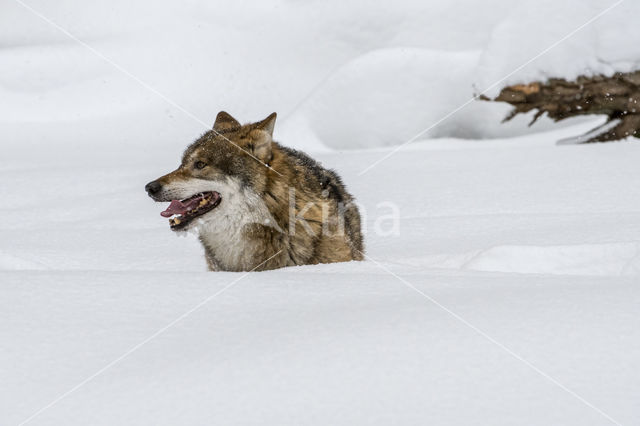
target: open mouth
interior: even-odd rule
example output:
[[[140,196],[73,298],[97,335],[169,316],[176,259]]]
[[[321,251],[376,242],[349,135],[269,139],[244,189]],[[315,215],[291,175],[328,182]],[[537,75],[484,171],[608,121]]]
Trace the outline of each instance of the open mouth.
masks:
[[[171,229],[176,230],[186,227],[191,222],[198,217],[209,212],[218,206],[221,201],[221,197],[218,192],[213,191],[209,192],[204,192],[196,194],[188,198],[181,200],[173,200],[165,211],[161,212],[161,216],[168,218]]]

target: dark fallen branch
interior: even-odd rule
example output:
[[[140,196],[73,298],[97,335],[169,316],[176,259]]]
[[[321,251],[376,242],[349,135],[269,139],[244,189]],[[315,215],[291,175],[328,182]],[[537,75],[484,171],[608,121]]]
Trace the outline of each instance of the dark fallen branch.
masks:
[[[608,117],[607,123],[587,133],[583,138],[579,138],[579,143],[615,141],[631,136],[640,137],[640,71],[629,73],[618,73],[609,77],[601,75],[590,77],[580,76],[574,82],[561,79],[551,79],[544,83],[536,82],[525,85],[515,85],[504,88],[494,100],[483,95],[479,99],[488,101],[505,102],[511,104],[514,108],[503,121],[508,121],[517,115],[535,111],[535,115],[529,125],[533,124],[541,116],[545,114],[555,121],[582,115],[604,115]]]

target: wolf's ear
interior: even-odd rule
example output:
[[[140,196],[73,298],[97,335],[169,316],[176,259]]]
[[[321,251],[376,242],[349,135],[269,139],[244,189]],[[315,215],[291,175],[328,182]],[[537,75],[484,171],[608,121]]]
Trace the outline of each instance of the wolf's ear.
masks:
[[[270,135],[265,131],[259,130],[253,130],[251,133],[252,141],[249,147],[253,155],[265,164],[269,165],[272,159],[272,139]]]
[[[263,130],[267,132],[271,137],[273,134],[273,132],[277,115],[275,112],[271,114],[266,118],[255,125],[257,129]]]
[[[220,111],[217,115],[213,128],[216,131],[223,131],[235,128],[240,128],[241,124],[229,114],[224,111]]]
[[[272,150],[272,138],[276,117],[276,113],[273,113],[265,119],[255,124],[254,129],[250,132],[251,142],[248,146],[254,156],[259,159],[265,164],[269,165],[273,157]]]

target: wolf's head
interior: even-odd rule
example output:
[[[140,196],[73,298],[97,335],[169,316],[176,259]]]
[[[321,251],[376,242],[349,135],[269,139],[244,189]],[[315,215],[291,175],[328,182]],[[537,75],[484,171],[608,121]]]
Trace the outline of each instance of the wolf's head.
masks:
[[[152,200],[171,203],[161,215],[170,219],[170,225],[173,230],[187,230],[196,218],[202,223],[219,216],[228,218],[241,210],[256,211],[250,204],[257,203],[256,196],[265,188],[268,173],[273,172],[269,166],[273,157],[272,148],[272,137],[276,116],[275,112],[260,122],[242,125],[225,111],[218,113],[212,130],[208,131],[186,149],[182,158],[181,165],[174,171],[146,184],[145,189]]]

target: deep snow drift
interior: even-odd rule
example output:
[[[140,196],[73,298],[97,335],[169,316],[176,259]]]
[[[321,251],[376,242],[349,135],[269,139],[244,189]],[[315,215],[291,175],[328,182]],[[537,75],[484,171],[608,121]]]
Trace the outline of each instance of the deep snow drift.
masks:
[[[634,141],[588,146],[556,146],[556,140],[580,134],[597,124],[593,119],[552,126],[547,121],[527,129],[525,117],[500,125],[507,106],[473,102],[370,170],[396,146],[440,120],[489,85],[610,6],[597,1],[547,2],[398,2],[361,7],[349,2],[204,3],[33,1],[27,3],[117,64],[110,64],[12,0],[0,15],[0,198],[0,384],[0,424],[68,425],[289,424],[579,425],[636,424],[640,418],[640,286],[640,144]],[[177,166],[182,149],[211,123],[221,108],[248,122],[279,111],[275,137],[286,145],[307,149],[327,166],[337,169],[366,212],[367,261],[291,268],[250,275],[208,272],[196,237],[177,238],[143,189],[145,182]],[[545,69],[568,76],[636,66],[638,44],[618,41],[637,39],[638,26],[621,24],[620,16],[636,16],[639,5],[626,0],[508,80],[539,78]],[[400,212],[397,233],[386,218],[392,205]]]
[[[506,125],[499,123],[510,108],[506,105],[469,102],[475,93],[495,94],[503,85],[550,77],[574,77],[580,74],[610,73],[638,68],[640,26],[621,24],[640,14],[640,2],[616,0],[524,1],[494,0],[479,2],[468,0],[454,2],[398,0],[391,9],[387,3],[362,4],[337,0],[303,3],[286,1],[266,2],[251,1],[223,4],[190,0],[177,3],[119,0],[99,2],[33,0],[25,2],[43,16],[194,115],[207,126],[221,108],[247,120],[277,111],[280,117],[277,133],[305,149],[365,147],[397,145],[426,129],[425,137],[491,138],[549,130],[552,124],[544,119],[528,129],[529,117],[519,117]],[[183,113],[79,43],[14,0],[7,1],[0,16],[0,97],[0,120],[9,135],[22,133],[20,126],[36,122],[49,132],[58,133],[59,122],[78,133],[107,119],[141,128],[140,120],[148,120],[139,145],[148,143],[148,129],[192,135],[194,122],[181,120]],[[469,101],[467,106],[434,127],[444,116]]]
[[[134,155],[135,160],[104,161],[99,149],[88,163],[65,159],[19,166],[1,161],[2,199],[13,201],[2,207],[0,328],[2,377],[0,424],[17,424],[228,285],[233,286],[32,420],[32,424],[409,424],[469,425],[556,424],[613,424],[609,419],[550,380],[556,381],[622,424],[634,424],[640,416],[637,400],[640,393],[640,287],[640,196],[637,142],[561,148],[553,144],[563,131],[518,139],[489,142],[446,140],[424,142],[393,156],[362,176],[356,175],[363,165],[377,160],[385,151],[360,151],[318,157],[340,171],[368,213],[366,240],[371,261],[292,268],[248,275],[206,272],[200,244],[194,237],[179,238],[171,233],[158,205],[145,198],[141,184],[174,164],[163,160],[164,155]],[[401,213],[398,235],[376,235],[375,221],[390,211],[381,201],[395,202]],[[547,378],[415,290],[430,297],[553,379]],[[390,231],[389,222],[381,222],[381,231]]]

